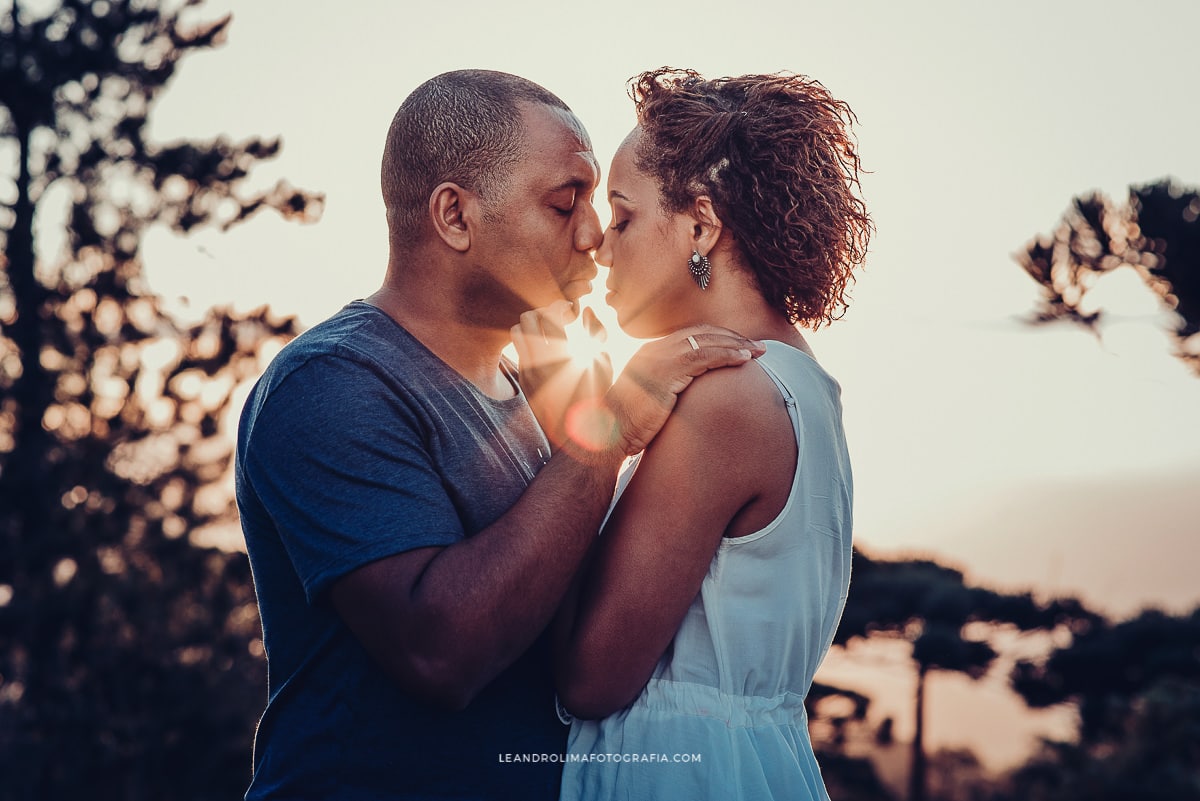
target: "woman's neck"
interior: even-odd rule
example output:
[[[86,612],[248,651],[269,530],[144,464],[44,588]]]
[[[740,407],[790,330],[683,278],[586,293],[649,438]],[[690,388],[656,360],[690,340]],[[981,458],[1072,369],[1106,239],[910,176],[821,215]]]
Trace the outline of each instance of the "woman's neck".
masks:
[[[719,326],[736,332],[751,339],[779,341],[811,354],[811,350],[799,328],[788,321],[786,315],[771,306],[756,288],[740,284],[721,288],[720,292],[708,297],[694,311],[691,322]],[[716,286],[705,291],[713,293]]]

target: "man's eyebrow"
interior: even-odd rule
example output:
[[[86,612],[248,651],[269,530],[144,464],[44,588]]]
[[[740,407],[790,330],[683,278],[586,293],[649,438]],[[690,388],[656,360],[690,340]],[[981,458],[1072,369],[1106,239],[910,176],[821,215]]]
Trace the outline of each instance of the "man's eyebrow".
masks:
[[[579,191],[589,188],[592,184],[590,180],[582,177],[576,176],[565,180],[550,189],[548,193],[554,193],[568,189],[572,189]]]

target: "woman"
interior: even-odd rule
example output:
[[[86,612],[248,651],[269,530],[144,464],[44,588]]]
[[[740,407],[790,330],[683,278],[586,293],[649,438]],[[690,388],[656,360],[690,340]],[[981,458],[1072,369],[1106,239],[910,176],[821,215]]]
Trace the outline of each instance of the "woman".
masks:
[[[663,68],[633,79],[638,124],[614,157],[607,184],[613,219],[595,259],[610,269],[607,299],[626,333],[651,339],[688,326],[711,323],[767,343],[766,353],[752,363],[702,374],[682,395],[667,424],[623,477],[611,514],[555,624],[560,701],[574,715],[562,788],[563,799],[828,799],[808,736],[803,700],[833,637],[846,598],[851,558],[851,473],[842,426],[839,385],[818,365],[797,325],[817,326],[841,315],[852,271],[864,258],[871,224],[857,191],[859,160],[848,132],[853,112],[814,81],[800,76],[756,75],[707,81],[694,72]],[[518,337],[522,359],[537,357],[536,337]]]

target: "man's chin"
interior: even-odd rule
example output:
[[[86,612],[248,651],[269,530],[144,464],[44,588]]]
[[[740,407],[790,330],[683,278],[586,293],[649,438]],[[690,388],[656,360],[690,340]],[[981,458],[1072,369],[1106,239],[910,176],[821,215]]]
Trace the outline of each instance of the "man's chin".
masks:
[[[592,284],[590,280],[581,280],[570,281],[562,289],[563,297],[574,304],[592,292]]]

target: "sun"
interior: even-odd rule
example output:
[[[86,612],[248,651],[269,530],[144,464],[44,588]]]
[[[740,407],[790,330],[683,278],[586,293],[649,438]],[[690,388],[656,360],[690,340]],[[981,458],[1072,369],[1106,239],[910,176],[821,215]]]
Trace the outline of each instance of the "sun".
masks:
[[[615,311],[604,302],[604,289],[596,289],[579,300],[581,310],[590,310],[602,327],[603,333],[595,337],[585,328],[583,312],[565,328],[568,352],[573,362],[582,367],[588,367],[605,353],[611,359],[614,373],[619,373],[642,343],[626,335],[618,326]],[[603,287],[603,282],[597,281],[598,286]]]
[[[607,342],[608,338],[607,325],[595,333],[588,331],[584,322],[585,314],[580,314],[574,321],[564,327],[567,341],[567,351],[571,360],[576,366],[585,368],[602,359],[608,352]]]

